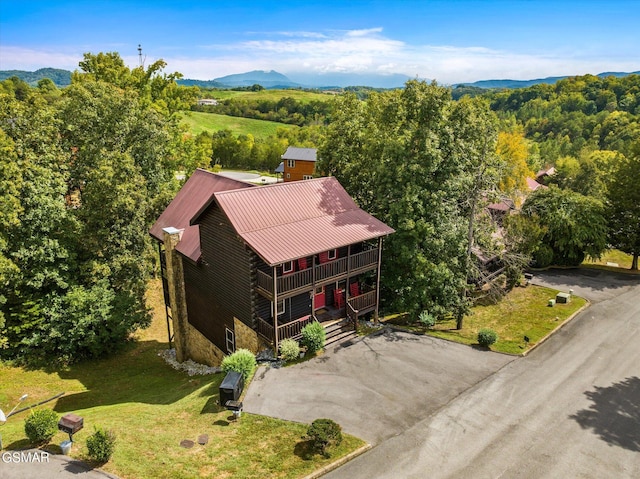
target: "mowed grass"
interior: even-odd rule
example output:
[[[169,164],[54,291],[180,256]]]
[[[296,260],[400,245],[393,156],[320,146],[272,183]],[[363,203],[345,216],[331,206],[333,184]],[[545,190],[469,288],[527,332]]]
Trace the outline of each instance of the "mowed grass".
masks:
[[[604,269],[608,269],[612,271],[618,271],[622,269],[630,270],[632,263],[633,256],[619,250],[613,249],[612,250],[608,250],[598,259],[594,259],[590,258],[585,260],[582,264],[583,266],[592,267],[601,267]],[[607,263],[613,263],[618,264],[618,267],[607,265]]]
[[[219,90],[207,94],[207,96],[220,100],[225,100],[231,98],[243,98],[256,101],[264,100],[277,101],[285,97],[292,98],[302,103],[308,103],[312,101],[330,101],[336,96],[333,94],[293,89],[266,89],[259,91],[247,91]]]
[[[241,135],[252,134],[255,138],[264,139],[275,134],[279,128],[289,129],[298,128],[296,125],[290,125],[276,122],[209,113],[191,111],[182,114],[182,122],[187,125],[192,134],[197,135],[203,132],[212,133],[222,130],[229,130],[235,135]]]
[[[478,331],[483,328],[493,329],[498,334],[498,341],[490,348],[495,351],[511,354],[521,354],[535,345],[587,303],[585,299],[574,296],[569,304],[557,304],[553,307],[548,307],[548,300],[556,297],[557,290],[531,285],[531,286],[514,288],[499,304],[487,306],[474,306],[471,315],[464,317],[462,330],[456,330],[456,319],[437,322],[433,330],[426,330],[416,321],[409,329],[438,337],[470,345],[476,345]],[[410,318],[402,316],[392,321],[405,326]],[[528,344],[524,340],[524,335],[529,338]]]
[[[117,437],[116,450],[111,460],[100,468],[126,479],[215,477],[220,478],[293,478],[302,477],[363,445],[363,441],[346,435],[342,444],[333,451],[330,460],[318,455],[309,455],[307,444],[302,438],[308,426],[245,413],[236,422],[230,413],[218,406],[218,389],[224,374],[190,377],[169,367],[157,354],[168,346],[160,282],[151,282],[149,300],[156,314],[151,328],[139,334],[138,341],[108,359],[86,362],[68,367],[45,370],[30,370],[0,364],[0,403],[4,411],[13,406],[23,393],[30,394],[24,405],[30,405],[65,391],[62,398],[40,407],[51,407],[60,415],[71,412],[84,417],[84,429],[74,435],[73,457],[87,460],[86,440],[96,425],[112,429]],[[5,448],[16,449],[30,447],[23,431],[27,411],[9,418],[1,431]],[[47,450],[59,453],[58,444],[68,437],[58,431]],[[178,446],[183,438],[196,442],[194,448],[186,449]],[[208,444],[201,446],[196,441],[201,433],[209,436]]]

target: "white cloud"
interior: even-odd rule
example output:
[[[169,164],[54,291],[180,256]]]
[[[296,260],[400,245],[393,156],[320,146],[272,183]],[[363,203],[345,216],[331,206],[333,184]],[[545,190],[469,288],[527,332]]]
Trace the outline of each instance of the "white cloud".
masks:
[[[5,70],[17,70],[34,71],[41,68],[49,67],[65,69],[73,71],[78,68],[78,63],[83,59],[82,52],[67,52],[40,50],[11,46],[0,45],[0,69]]]
[[[411,45],[385,36],[381,27],[357,30],[308,32],[285,31],[247,34],[255,39],[229,43],[194,47],[195,57],[181,55],[170,48],[164,48],[168,72],[181,71],[186,78],[209,79],[252,70],[276,70],[285,74],[294,72],[317,73],[364,73],[387,74],[398,73],[413,77],[432,79],[445,84],[490,79],[529,79],[573,74],[596,73],[604,71],[636,71],[640,66],[637,60],[615,57],[588,57],[578,50],[574,52],[563,51],[525,54],[504,50],[494,50],[479,46],[460,47],[436,45]],[[83,51],[114,51],[112,44],[74,52],[30,49],[6,46],[0,46],[0,68],[31,70],[48,66],[73,70],[81,59]],[[138,61],[135,55],[123,57],[129,66],[136,66]],[[147,58],[146,64],[155,60]]]

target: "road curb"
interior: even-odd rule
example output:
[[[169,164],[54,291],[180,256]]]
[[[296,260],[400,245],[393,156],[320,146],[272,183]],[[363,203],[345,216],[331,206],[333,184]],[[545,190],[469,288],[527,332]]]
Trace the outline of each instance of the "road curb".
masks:
[[[358,449],[340,458],[334,462],[323,467],[304,477],[303,479],[314,479],[318,478],[327,473],[334,470],[355,458],[371,449],[372,448],[371,444],[366,444]]]
[[[553,335],[571,321],[579,314],[586,309],[591,305],[590,301],[584,298],[586,302],[581,308],[576,311],[549,333],[529,349],[518,355],[524,357],[532,351],[542,344]]]

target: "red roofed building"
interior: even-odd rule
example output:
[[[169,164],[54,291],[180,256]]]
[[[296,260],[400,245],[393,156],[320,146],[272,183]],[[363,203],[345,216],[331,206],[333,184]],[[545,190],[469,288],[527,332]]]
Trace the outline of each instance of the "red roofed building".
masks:
[[[160,245],[166,299],[172,322],[178,360],[190,359],[210,364],[219,364],[223,356],[241,347],[256,352],[266,346],[277,348],[280,341],[287,337],[299,338],[302,328],[313,321],[335,324],[338,331],[355,331],[358,318],[367,313],[377,314],[382,238],[393,232],[391,228],[359,208],[334,177],[254,187],[198,169],[155,223],[150,232]]]

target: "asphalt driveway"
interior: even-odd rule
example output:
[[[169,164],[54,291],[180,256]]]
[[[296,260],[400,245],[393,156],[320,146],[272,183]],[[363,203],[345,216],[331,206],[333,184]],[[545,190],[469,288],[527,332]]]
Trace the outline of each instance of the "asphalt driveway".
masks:
[[[567,292],[572,288],[576,295],[587,299],[593,303],[597,303],[615,298],[640,283],[640,276],[622,273],[615,273],[603,270],[584,268],[576,268],[574,269],[553,269],[546,271],[534,273],[532,284],[539,285]]]
[[[331,418],[340,424],[344,430],[375,445],[406,430],[420,420],[429,416],[463,392],[512,361],[514,357],[477,349],[447,341],[389,330],[379,334],[357,339],[351,345],[327,350],[322,356],[295,366],[279,369],[261,367],[249,387],[244,401],[245,411],[252,413],[307,423],[319,418]]]

